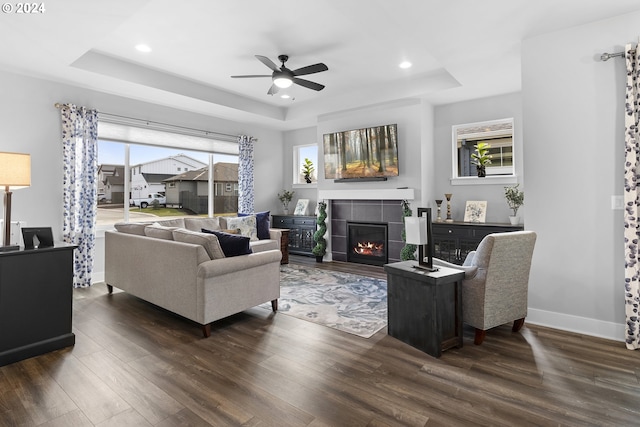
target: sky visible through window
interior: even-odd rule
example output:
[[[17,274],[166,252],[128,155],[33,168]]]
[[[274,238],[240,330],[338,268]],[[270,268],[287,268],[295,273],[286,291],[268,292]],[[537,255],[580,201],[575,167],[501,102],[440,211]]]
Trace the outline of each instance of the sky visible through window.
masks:
[[[159,147],[143,145],[131,144],[130,149],[130,164],[135,165],[161,159],[181,153],[200,161],[205,164],[208,164],[208,153],[202,152],[192,151],[175,148]],[[98,164],[111,164],[122,165],[124,162],[124,143],[99,140],[98,153]],[[214,162],[221,162],[238,163],[238,157],[233,155],[214,154]]]

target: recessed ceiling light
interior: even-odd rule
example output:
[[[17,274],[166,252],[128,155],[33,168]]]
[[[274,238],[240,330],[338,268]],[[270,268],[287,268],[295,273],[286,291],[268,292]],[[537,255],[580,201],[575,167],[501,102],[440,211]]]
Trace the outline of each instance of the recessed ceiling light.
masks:
[[[399,66],[400,68],[405,69],[410,68],[412,65],[412,63],[407,61],[404,61],[399,64]]]
[[[289,99],[290,97],[291,96],[287,94],[283,94],[282,93],[281,98],[285,99]]]
[[[135,46],[136,50],[146,53],[151,52],[152,49],[147,45],[145,44],[139,44]]]

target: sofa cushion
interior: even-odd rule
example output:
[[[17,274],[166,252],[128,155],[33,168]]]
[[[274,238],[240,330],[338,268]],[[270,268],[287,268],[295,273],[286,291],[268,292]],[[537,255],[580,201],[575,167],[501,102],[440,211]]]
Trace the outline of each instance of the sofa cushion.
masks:
[[[158,223],[155,223],[150,225],[146,226],[144,231],[146,236],[160,239],[169,240],[173,240],[173,231],[179,227],[167,227],[162,225]]]
[[[251,215],[243,217],[226,217],[226,229],[239,229],[241,235],[248,237],[252,240],[258,240],[257,234],[256,221],[256,215]]]
[[[161,225],[169,227],[174,227],[185,228],[185,223],[183,218],[178,218],[174,219],[171,219],[159,221],[156,221]]]
[[[238,213],[238,217],[243,217],[253,215],[255,215],[256,219],[257,238],[261,240],[270,238],[269,230],[270,226],[270,211],[265,211],[263,212],[259,212],[252,214]]]
[[[210,218],[206,217],[184,217],[185,228],[192,231],[199,231],[204,228],[211,230],[220,230],[221,228],[220,224],[219,217],[214,217]]]
[[[120,222],[115,224],[114,223],[114,228],[119,232],[138,235],[145,236],[145,230],[146,226],[152,224],[148,222],[142,223],[130,223]]]
[[[216,236],[212,234],[197,232],[181,228],[178,228],[172,232],[175,241],[194,244],[198,244],[203,246],[209,256],[212,260],[225,258],[224,253]]]
[[[204,233],[214,234],[218,239],[224,253],[225,257],[231,257],[250,254],[252,253],[250,246],[250,238],[248,237],[236,234],[231,234],[214,230],[204,229],[200,230]]]

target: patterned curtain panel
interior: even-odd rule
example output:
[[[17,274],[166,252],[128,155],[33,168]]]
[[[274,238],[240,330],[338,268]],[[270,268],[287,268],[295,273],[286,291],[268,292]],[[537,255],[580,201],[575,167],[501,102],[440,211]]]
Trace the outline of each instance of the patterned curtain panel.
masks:
[[[63,241],[79,246],[75,252],[74,273],[74,287],[87,287],[91,285],[95,239],[95,227],[97,212],[97,135],[98,115],[97,111],[69,104],[61,107],[64,172],[64,208]]]
[[[238,212],[243,213],[254,213],[254,158],[253,149],[255,140],[251,137],[244,135],[238,136],[239,152],[238,179],[239,185]]]
[[[640,319],[639,315],[640,297],[640,260],[639,247],[640,235],[639,230],[640,222],[638,218],[640,211],[640,187],[638,181],[640,173],[640,138],[638,130],[640,113],[639,109],[640,101],[640,50],[639,45],[628,44],[625,48],[627,75],[625,109],[625,187],[624,191],[625,213],[625,228],[624,232],[625,248],[625,281],[626,341],[627,349],[640,349]]]

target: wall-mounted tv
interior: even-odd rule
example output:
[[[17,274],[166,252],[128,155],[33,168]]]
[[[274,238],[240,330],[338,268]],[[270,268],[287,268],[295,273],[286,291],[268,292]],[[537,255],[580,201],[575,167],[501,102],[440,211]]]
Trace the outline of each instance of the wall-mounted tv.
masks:
[[[324,163],[324,179],[345,180],[384,180],[388,177],[398,176],[398,162],[397,123],[388,125],[331,133],[323,135]]]

